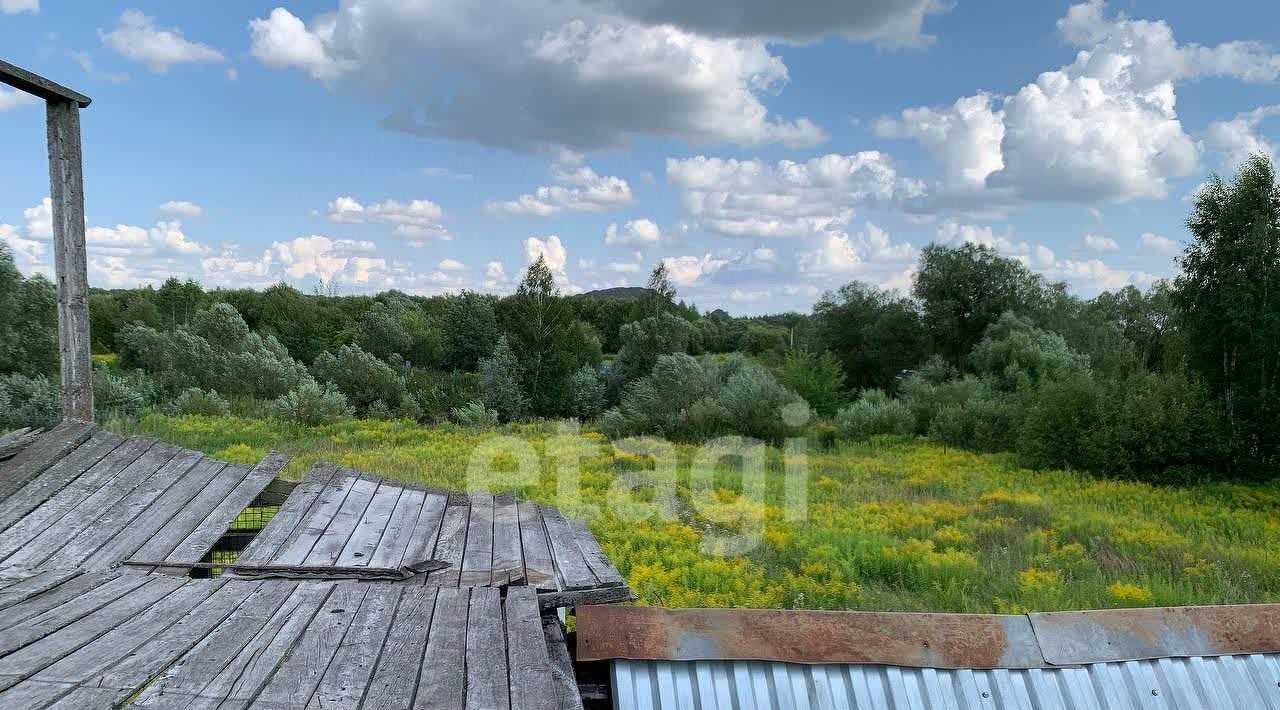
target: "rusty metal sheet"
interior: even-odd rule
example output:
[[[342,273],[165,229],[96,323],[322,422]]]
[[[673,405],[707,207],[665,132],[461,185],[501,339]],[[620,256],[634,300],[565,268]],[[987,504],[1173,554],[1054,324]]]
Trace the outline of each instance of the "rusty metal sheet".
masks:
[[[1028,615],[1046,661],[1057,666],[1143,659],[1280,652],[1280,605],[1224,605],[1219,606],[1177,607],[1036,613]]]
[[[577,651],[579,660],[631,659],[636,660],[752,660],[815,664],[879,664],[926,668],[1034,668],[1046,666],[1027,617],[967,614],[705,609],[673,610],[647,607],[589,606],[577,609]]]

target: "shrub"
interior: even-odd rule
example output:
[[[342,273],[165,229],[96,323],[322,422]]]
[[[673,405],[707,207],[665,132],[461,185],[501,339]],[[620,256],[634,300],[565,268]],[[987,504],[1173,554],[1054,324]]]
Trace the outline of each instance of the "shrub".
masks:
[[[521,386],[521,368],[514,352],[505,336],[501,336],[490,356],[481,360],[479,364],[483,405],[497,412],[502,421],[513,421],[525,413],[528,401]]]
[[[499,424],[499,415],[497,411],[487,408],[482,401],[472,401],[451,411],[451,419],[460,425],[477,430],[492,428]]]
[[[781,418],[781,411],[789,405],[803,404],[803,400],[780,384],[761,367],[737,355],[720,362],[709,356],[699,360],[685,354],[672,354],[659,357],[651,374],[632,383],[626,390],[619,405],[604,415],[600,426],[611,436],[650,434],[682,441],[698,441],[716,436],[734,434],[775,441],[795,432]]]
[[[988,328],[983,338],[974,348],[970,357],[977,371],[992,378],[993,384],[1003,391],[1012,391],[1029,386],[1034,386],[1045,380],[1056,380],[1089,373],[1089,357],[1071,349],[1061,335],[1034,327],[1030,321],[1010,313],[1006,313]]]
[[[315,377],[322,382],[331,384],[341,392],[358,413],[383,418],[394,416],[417,418],[421,413],[416,403],[409,397],[405,377],[389,365],[363,350],[357,345],[345,345],[336,350],[322,353],[311,367]]]
[[[308,374],[302,364],[291,358],[287,351],[274,336],[251,332],[241,315],[230,304],[220,303],[194,314],[190,323],[164,333],[139,323],[126,324],[117,334],[115,340],[120,349],[121,365],[127,369],[142,369],[156,377],[160,384],[175,390],[193,387],[217,390],[226,394],[274,398],[298,386]]]
[[[308,380],[294,390],[278,398],[273,405],[273,414],[279,418],[290,419],[306,426],[317,426],[338,421],[352,415],[352,410],[345,396],[331,384],[322,386],[313,380]]]
[[[594,418],[604,410],[606,389],[605,384],[596,368],[590,365],[583,365],[579,370],[575,372],[571,380],[572,400],[572,415],[584,420]]]
[[[942,405],[933,416],[927,430],[928,436],[935,441],[950,446],[984,452],[1009,451],[1015,447],[1020,424],[1025,413],[1020,399],[1009,395],[999,395],[982,389],[973,396]]]
[[[116,416],[136,416],[156,401],[156,385],[145,373],[137,370],[116,374],[104,368],[95,368],[93,375],[93,382],[95,410],[105,417]]]
[[[500,335],[493,306],[493,298],[479,293],[464,291],[459,295],[449,298],[441,315],[442,329],[444,333],[444,365],[449,368],[466,371],[475,371],[481,359],[491,354]]]
[[[787,354],[780,379],[784,385],[806,400],[813,410],[825,417],[831,417],[847,399],[843,366],[837,358],[829,352],[816,353],[805,350],[793,350]]]
[[[940,412],[947,407],[959,407],[976,398],[987,396],[988,386],[981,380],[972,376],[936,382],[930,374],[923,372],[916,372],[902,381],[899,387],[899,399],[909,407],[915,417],[917,433],[927,433]]]
[[[1021,464],[1033,468],[1078,468],[1104,473],[1114,462],[1109,449],[1109,435],[1103,423],[1104,409],[1104,392],[1099,385],[1086,375],[1080,374],[1063,380],[1046,382],[1038,390],[1027,412],[1018,438],[1016,450]]]
[[[43,375],[32,377],[13,373],[6,375],[0,375],[0,430],[9,430],[25,427],[39,427],[48,428],[57,424],[61,418],[61,400],[59,386]]]
[[[449,418],[453,409],[463,406],[481,397],[480,376],[475,373],[455,370],[451,372],[428,372],[414,368],[406,373],[406,380],[410,394],[419,405],[426,420],[441,421]]]
[[[610,370],[610,383],[616,395],[625,384],[649,374],[657,360],[662,355],[687,351],[694,336],[694,327],[690,322],[671,313],[663,312],[656,315],[622,325],[619,331],[620,348]]]
[[[839,410],[836,416],[836,424],[842,435],[859,440],[878,435],[895,435],[904,436],[912,434],[915,430],[915,416],[907,405],[901,401],[893,399],[880,389],[870,389],[862,392],[854,403]]]
[[[226,416],[230,413],[230,404],[214,390],[203,390],[199,388],[189,388],[182,391],[169,405],[172,412],[179,415]]]

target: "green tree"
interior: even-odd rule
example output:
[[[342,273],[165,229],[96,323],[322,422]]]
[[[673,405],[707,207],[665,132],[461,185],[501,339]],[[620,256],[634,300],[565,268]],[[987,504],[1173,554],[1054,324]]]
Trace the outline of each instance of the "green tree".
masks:
[[[650,274],[645,291],[639,302],[641,309],[642,317],[656,317],[674,308],[676,290],[669,277],[665,262],[659,261]]]
[[[491,355],[481,360],[479,366],[483,404],[489,409],[497,412],[501,420],[510,422],[519,418],[526,412],[527,400],[522,385],[522,376],[521,367],[516,355],[505,336],[501,335]]]
[[[570,404],[570,376],[582,363],[577,355],[573,314],[556,286],[553,275],[540,255],[528,269],[510,303],[505,320],[505,331],[510,346],[520,365],[523,386],[532,412],[545,417],[566,413]]]
[[[476,292],[464,291],[459,295],[449,298],[441,314],[444,343],[444,364],[447,369],[474,372],[481,359],[491,354],[499,336],[499,330],[491,297]]]
[[[833,293],[827,293],[815,304],[816,338],[821,347],[833,353],[842,362],[849,386],[859,389],[892,387],[898,374],[923,362],[928,355],[927,341],[919,315],[910,301],[869,285],[853,281]]]
[[[844,383],[845,375],[840,361],[830,352],[817,353],[803,349],[789,351],[783,366],[780,380],[783,384],[806,400],[814,411],[823,416],[832,417],[847,399],[848,393]]]
[[[968,353],[983,336],[987,328],[1008,310],[1028,316],[1038,315],[1045,308],[1047,291],[1044,281],[1016,260],[1000,257],[992,248],[971,244],[954,247],[932,244],[924,248],[912,294],[921,303],[923,324],[936,349],[954,365],[963,367]]]
[[[1280,390],[1280,192],[1273,164],[1263,155],[1252,155],[1229,182],[1214,174],[1198,193],[1187,225],[1193,238],[1181,257],[1183,272],[1175,282],[1173,300],[1178,309],[1189,364],[1221,403],[1229,433],[1241,455],[1253,464],[1274,463],[1280,456]]]
[[[641,320],[623,325],[620,330],[619,337],[621,344],[617,356],[610,367],[609,378],[613,399],[617,397],[625,384],[649,374],[660,355],[688,351],[694,334],[694,327],[686,320],[670,313],[661,312],[654,316],[650,316]]]
[[[42,375],[56,376],[59,371],[59,355],[57,337],[56,291],[54,285],[40,274],[24,279],[16,269],[6,245],[0,244],[0,372],[18,372],[29,376]]]

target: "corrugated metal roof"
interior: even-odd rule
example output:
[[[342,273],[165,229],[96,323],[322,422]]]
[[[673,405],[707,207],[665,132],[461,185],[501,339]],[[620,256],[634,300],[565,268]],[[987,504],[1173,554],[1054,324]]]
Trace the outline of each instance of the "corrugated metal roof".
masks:
[[[1231,710],[1280,709],[1280,654],[1245,655],[1156,659],[1092,664],[1078,667],[1038,669],[953,670],[875,665],[805,664],[756,661],[652,661],[616,660],[612,662],[614,706],[617,710],[749,710],[782,709],[1003,710],[1009,708],[1036,710],[1102,708],[1108,710]]]

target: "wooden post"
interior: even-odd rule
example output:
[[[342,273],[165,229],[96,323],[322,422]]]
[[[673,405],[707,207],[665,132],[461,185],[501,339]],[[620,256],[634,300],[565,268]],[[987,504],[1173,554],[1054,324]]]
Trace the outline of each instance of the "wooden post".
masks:
[[[64,421],[94,422],[90,328],[88,308],[88,287],[79,106],[75,101],[51,98],[46,103],[55,264],[57,284],[63,411]]]

